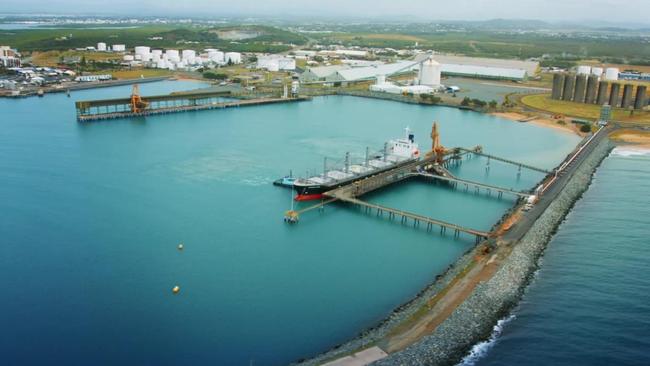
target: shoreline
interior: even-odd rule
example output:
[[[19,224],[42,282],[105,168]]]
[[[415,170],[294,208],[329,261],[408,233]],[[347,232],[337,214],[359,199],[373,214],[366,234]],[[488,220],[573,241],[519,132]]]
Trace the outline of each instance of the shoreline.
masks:
[[[532,124],[540,127],[553,129],[561,132],[574,134],[580,136],[585,136],[579,132],[578,128],[571,123],[559,124],[557,121],[539,116],[528,116],[528,115],[516,112],[493,112],[489,115],[495,116],[515,122]]]

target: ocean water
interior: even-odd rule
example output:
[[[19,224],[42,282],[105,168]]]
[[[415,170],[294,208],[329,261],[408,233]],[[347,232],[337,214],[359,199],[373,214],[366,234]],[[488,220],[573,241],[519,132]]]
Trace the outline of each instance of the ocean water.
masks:
[[[428,143],[432,120],[440,121],[443,143],[449,146],[483,145],[488,152],[548,168],[557,164],[579,141],[573,135],[469,112],[350,97],[325,97],[306,102],[78,124],[74,116],[74,100],[128,96],[129,86],[74,92],[69,99],[64,94],[16,100],[0,99],[0,238],[0,278],[4,279],[0,307],[0,352],[3,364],[14,365],[170,365],[174,364],[279,365],[313,355],[351,338],[388,315],[397,306],[411,298],[474,244],[471,237],[442,236],[388,222],[338,204],[303,216],[298,226],[282,223],[283,212],[290,207],[291,193],[270,183],[292,169],[297,175],[321,170],[323,155],[339,161],[347,150],[361,157],[366,146],[380,148],[385,140],[400,136],[408,124],[424,148]],[[410,182],[368,198],[480,229],[488,229],[512,204],[514,199],[477,196],[426,183]],[[524,170],[519,178],[515,168],[492,162],[488,171],[484,159],[474,158],[453,169],[460,176],[521,189],[532,188],[542,175]],[[203,86],[196,83],[176,81],[141,85],[144,96]],[[170,289],[177,284],[182,289],[177,296]],[[175,248],[183,241],[182,253]]]
[[[602,164],[596,173],[592,185],[565,220],[547,248],[541,266],[517,309],[497,326],[491,339],[475,347],[472,355],[463,364],[481,366],[504,365],[647,365],[650,358],[650,232],[650,210],[646,193],[650,190],[650,151],[618,147]]]

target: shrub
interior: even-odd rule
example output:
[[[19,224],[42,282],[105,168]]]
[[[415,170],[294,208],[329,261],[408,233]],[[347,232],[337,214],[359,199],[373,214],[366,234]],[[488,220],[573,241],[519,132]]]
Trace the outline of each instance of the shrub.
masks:
[[[224,80],[228,78],[227,74],[219,73],[215,73],[213,72],[209,71],[203,73],[203,77],[207,79],[218,80]]]
[[[590,124],[584,124],[580,127],[580,131],[583,132],[588,133],[586,132],[591,132],[592,129]]]

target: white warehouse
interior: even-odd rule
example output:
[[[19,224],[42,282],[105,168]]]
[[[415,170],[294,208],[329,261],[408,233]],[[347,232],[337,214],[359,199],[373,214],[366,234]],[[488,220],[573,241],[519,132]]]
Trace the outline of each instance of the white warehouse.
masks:
[[[290,71],[295,70],[296,66],[295,59],[290,58],[277,55],[264,55],[258,57],[257,68],[261,69],[265,69],[269,71],[279,71],[281,70],[286,71]]]

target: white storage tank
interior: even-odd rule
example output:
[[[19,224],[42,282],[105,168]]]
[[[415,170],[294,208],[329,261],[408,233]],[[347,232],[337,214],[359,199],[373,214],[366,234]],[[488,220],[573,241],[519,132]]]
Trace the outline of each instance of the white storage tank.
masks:
[[[105,51],[107,50],[107,46],[106,43],[100,42],[98,43],[97,44],[97,50],[100,51]]]
[[[196,57],[196,52],[193,50],[182,50],[182,58],[186,63],[190,64],[194,63],[194,61]]]
[[[116,44],[112,45],[112,51],[117,52],[125,52],[126,50],[126,46],[123,44]]]
[[[577,74],[582,75],[587,75],[591,73],[591,67],[586,65],[582,65],[577,67]]]
[[[603,68],[601,67],[593,67],[591,70],[591,74],[594,75],[598,76],[598,77],[602,76],[603,72]]]
[[[235,52],[227,52],[226,54],[225,52],[224,58],[226,63],[230,62],[234,64],[238,64],[242,62],[241,55],[241,53]]]
[[[441,65],[436,61],[431,58],[429,58],[421,64],[419,75],[419,84],[434,87],[440,86],[441,82]]]
[[[610,67],[605,70],[605,79],[608,80],[613,81],[618,80],[619,74],[619,69],[617,68]]]
[[[221,64],[222,63],[224,62],[224,53],[220,51],[216,50],[212,50],[208,51],[208,57],[210,61]]]
[[[161,58],[163,53],[163,51],[159,49],[152,49],[151,52],[152,58]]]
[[[174,49],[170,50],[167,50],[165,53],[167,60],[174,62],[178,62],[180,61],[180,57],[179,52],[178,50],[172,50]]]
[[[132,55],[124,55],[123,58],[124,61],[128,61],[129,62],[134,61],[134,56]]]

